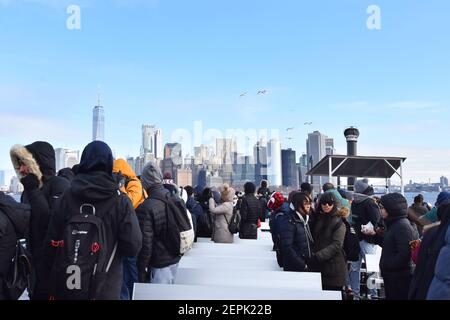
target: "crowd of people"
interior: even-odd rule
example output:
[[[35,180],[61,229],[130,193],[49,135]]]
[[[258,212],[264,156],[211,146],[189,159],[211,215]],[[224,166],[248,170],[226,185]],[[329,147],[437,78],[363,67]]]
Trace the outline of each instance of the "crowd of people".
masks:
[[[236,192],[228,183],[217,189],[204,186],[177,186],[169,173],[165,173],[153,162],[147,163],[138,177],[124,159],[114,159],[110,147],[102,141],[94,141],[84,148],[79,165],[56,172],[54,148],[49,143],[38,141],[26,146],[14,145],[10,152],[12,163],[24,188],[20,203],[0,192],[0,300],[18,299],[12,289],[11,272],[20,239],[26,239],[26,247],[31,257],[31,270],[27,275],[27,287],[30,300],[98,299],[131,300],[134,282],[174,284],[179,263],[185,253],[199,237],[207,237],[216,243],[233,243],[236,232],[241,239],[256,240],[261,222],[268,221],[278,264],[287,272],[321,272],[323,290],[342,291],[345,297],[361,299],[361,268],[367,254],[373,254],[381,246],[380,272],[384,282],[385,298],[389,300],[408,299],[450,299],[450,273],[447,265],[450,261],[450,192],[440,193],[434,207],[424,204],[422,195],[417,196],[410,207],[402,194],[393,193],[377,198],[367,179],[357,180],[353,192],[338,189],[329,182],[322,186],[322,193],[314,197],[312,185],[305,183],[286,197],[279,192],[270,192],[267,181],[262,181],[258,189],[254,183],[246,182],[243,193]],[[371,288],[369,298],[379,298],[379,291]],[[237,220],[238,228],[230,228]]]

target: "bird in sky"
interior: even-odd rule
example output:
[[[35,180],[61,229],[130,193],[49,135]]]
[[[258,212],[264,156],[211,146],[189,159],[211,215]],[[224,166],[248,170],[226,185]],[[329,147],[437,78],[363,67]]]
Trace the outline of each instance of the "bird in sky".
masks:
[[[295,129],[295,127],[289,127],[291,128],[287,128],[286,131],[290,131]]]
[[[245,92],[241,93],[239,97],[241,98],[245,96],[245,94],[246,96],[248,92]]]
[[[260,95],[262,94],[263,95],[267,93],[268,92],[265,88],[264,90],[259,90],[257,94]]]
[[[312,125],[312,122],[305,122],[304,125]]]

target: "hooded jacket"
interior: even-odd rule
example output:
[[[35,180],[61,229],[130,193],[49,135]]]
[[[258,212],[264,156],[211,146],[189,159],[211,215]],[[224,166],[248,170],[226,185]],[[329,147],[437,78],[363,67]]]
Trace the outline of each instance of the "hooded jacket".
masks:
[[[17,240],[24,238],[26,233],[28,230],[30,214],[30,207],[27,205],[18,203],[12,198],[0,192],[0,300],[4,300],[9,298],[3,293],[4,280],[9,270],[11,264],[11,260],[15,253]]]
[[[113,173],[120,174],[124,177],[126,181],[124,186],[121,189],[121,191],[127,194],[131,201],[134,208],[136,209],[139,205],[143,203],[146,197],[141,183],[137,177],[135,173],[130,166],[124,159],[118,159],[114,161],[113,169]]]
[[[385,220],[387,230],[383,238],[382,247],[383,248],[380,260],[380,270],[383,277],[388,276],[392,277],[399,276],[408,276],[412,274],[412,263],[409,243],[414,240],[412,228],[407,218],[407,203],[405,198],[401,195],[396,193],[385,195],[381,198],[381,203],[385,208],[388,213],[388,217]]]
[[[335,212],[327,214],[320,211],[315,213],[311,217],[311,223],[310,223],[314,244],[315,253],[313,257],[314,258],[313,269],[318,269],[321,273],[323,287],[340,287],[345,285],[347,274],[347,263],[343,247],[346,231],[346,225],[341,221],[344,217],[344,213],[349,213],[343,210],[335,210]]]
[[[283,258],[283,265],[284,271],[294,271],[303,272],[307,270],[307,261],[311,256],[313,252],[312,248],[313,244],[312,237],[308,224],[309,216],[304,217],[295,211],[291,209],[290,212],[282,216],[279,223],[280,247]]]
[[[163,198],[170,192],[163,187],[163,177],[160,169],[154,163],[148,163],[144,168],[141,175],[142,185],[148,194],[148,198],[138,207],[136,211],[141,229],[143,239],[142,244],[142,248],[138,256],[137,266],[140,274],[150,270],[152,268],[163,268],[178,263],[182,257],[172,254],[166,246],[164,237],[167,231],[167,227],[166,207],[165,203],[155,198]]]
[[[254,194],[245,194],[242,200],[241,206],[240,208],[241,222],[239,235],[241,239],[257,239],[257,227],[258,219],[263,217],[264,215],[265,208],[262,207],[261,203]]]
[[[46,241],[46,264],[50,271],[54,261],[55,249],[51,246],[52,240],[57,241],[61,240],[65,225],[72,215],[79,213],[80,206],[85,203],[92,204],[96,210],[96,215],[101,217],[105,227],[107,247],[111,251],[106,254],[110,257],[115,244],[117,243],[117,251],[106,279],[104,283],[105,287],[101,295],[94,298],[101,300],[119,300],[122,281],[122,257],[131,257],[137,255],[141,247],[142,237],[135,212],[128,197],[118,191],[118,186],[112,175],[112,154],[110,149],[104,142],[94,141],[85,148],[81,160],[79,173],[73,181],[71,186],[62,197],[52,219]]]
[[[22,193],[21,202],[31,206],[30,225],[27,241],[28,247],[33,258],[33,262],[36,269],[36,282],[32,299],[42,299],[41,288],[46,286],[42,282],[42,274],[46,272],[42,264],[44,245],[44,241],[48,228],[52,213],[56,203],[70,184],[68,180],[64,178],[55,176],[55,153],[53,148],[49,143],[38,141],[26,146],[16,145],[11,148],[10,154],[12,162],[18,177],[21,179],[26,178],[19,171],[21,162],[29,168],[30,174],[34,174],[37,178],[39,182],[39,187],[34,189],[26,190]]]

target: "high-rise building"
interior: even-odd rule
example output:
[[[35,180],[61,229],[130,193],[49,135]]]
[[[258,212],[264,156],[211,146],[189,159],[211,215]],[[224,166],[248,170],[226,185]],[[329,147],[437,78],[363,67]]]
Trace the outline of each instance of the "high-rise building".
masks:
[[[260,184],[262,180],[267,180],[267,166],[268,162],[267,151],[267,145],[266,143],[262,138],[254,147],[255,179],[255,183],[258,187]]]
[[[56,149],[55,150],[56,170],[57,172],[60,170],[64,168],[71,168],[75,165],[79,163],[80,156],[78,150],[71,150],[62,148],[58,148]]]
[[[141,175],[143,169],[145,164],[143,155],[142,156],[136,157],[135,162],[135,171],[136,175]]]
[[[100,101],[99,99],[98,104],[98,105],[93,108],[93,136],[92,140],[94,141],[98,140],[99,141],[104,141],[105,135],[105,115],[103,106],[100,105]]]
[[[190,169],[176,169],[177,173],[176,174],[177,179],[175,180],[178,186],[182,186],[183,187],[188,186],[192,186],[192,170]]]
[[[10,186],[10,192],[15,194],[23,192],[23,186],[20,182],[20,181],[17,176],[13,176],[11,179]]]
[[[155,154],[155,139],[154,141],[155,135],[155,126],[151,125],[142,125],[142,138],[141,155],[144,155],[148,153],[151,154]]]
[[[447,187],[449,186],[448,179],[447,177],[443,176],[440,179],[441,188],[442,187]]]
[[[334,147],[331,139],[326,136],[318,131],[313,132],[308,134],[307,145],[308,169],[309,170],[317,164],[321,159],[327,155],[327,143],[328,145],[328,152],[333,152]],[[320,192],[320,190],[323,184],[328,181],[328,177],[312,177],[312,183],[316,191]]]
[[[235,139],[216,139],[216,155],[220,160],[222,165],[229,165],[233,164],[233,153],[237,151],[237,144]]]
[[[173,162],[174,165],[178,167],[179,166],[181,167],[183,163],[182,152],[182,147],[180,143],[168,143],[165,145],[164,152],[164,159],[171,158]]]
[[[334,155],[336,152],[334,146],[334,142],[333,138],[327,138],[326,136],[325,141],[326,156],[327,155]]]
[[[134,172],[136,172],[135,163],[135,159],[132,157],[127,157],[126,160],[128,164]]]
[[[267,148],[268,160],[267,175],[269,184],[273,186],[282,186],[282,173],[281,150],[281,145],[278,139],[273,139],[268,142]]]
[[[158,159],[163,159],[163,148],[162,133],[161,129],[156,129],[154,135],[154,142],[155,146],[154,149],[155,157]]]
[[[293,149],[281,150],[282,173],[282,182],[283,186],[289,187],[298,188],[298,171],[296,161],[296,153]]]

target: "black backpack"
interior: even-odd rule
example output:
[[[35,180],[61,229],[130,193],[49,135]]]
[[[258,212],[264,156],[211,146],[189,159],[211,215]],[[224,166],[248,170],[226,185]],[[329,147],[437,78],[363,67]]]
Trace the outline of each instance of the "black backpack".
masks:
[[[177,196],[172,196],[168,192],[164,197],[153,194],[152,198],[164,202],[166,209],[166,213],[167,229],[165,235],[160,235],[165,241],[165,245],[169,252],[173,254],[173,255],[182,256],[192,248],[195,236],[192,224],[187,213],[187,209],[183,200]]]
[[[121,195],[118,195],[109,201],[113,203],[106,207],[109,209],[98,213],[94,204],[82,203],[77,212],[73,212],[66,216],[66,221],[61,236],[58,240],[51,240],[51,246],[56,248],[56,255],[51,274],[50,295],[50,300],[92,300],[99,299],[104,293],[108,280],[108,274],[117,250],[117,242],[111,243],[110,237],[114,236],[106,230],[104,220],[119,202]]]
[[[336,231],[340,227],[343,222],[347,230],[346,231],[343,245],[343,249],[346,257],[346,260],[352,262],[359,261],[360,249],[359,238],[355,230],[349,223],[345,218],[342,218],[341,223],[337,223],[337,227],[333,230]]]
[[[230,221],[228,223],[228,221],[225,214],[224,216],[227,222],[229,231],[233,234],[237,234],[239,232],[240,228],[241,218],[240,213],[240,209],[242,201],[242,199],[239,199],[236,205],[233,209],[233,213]]]

